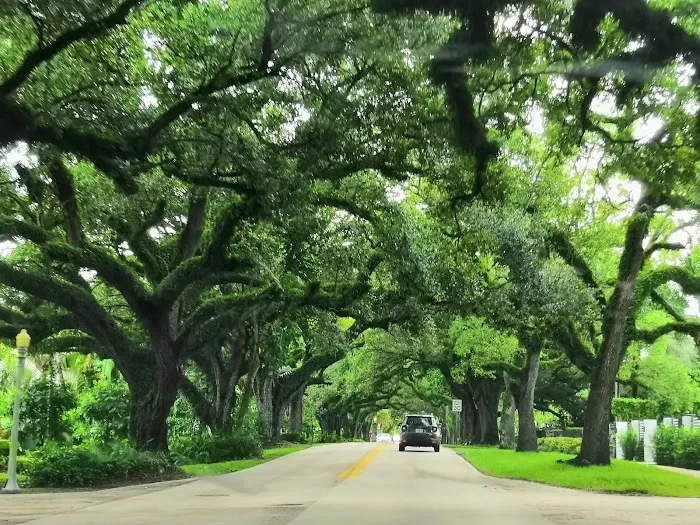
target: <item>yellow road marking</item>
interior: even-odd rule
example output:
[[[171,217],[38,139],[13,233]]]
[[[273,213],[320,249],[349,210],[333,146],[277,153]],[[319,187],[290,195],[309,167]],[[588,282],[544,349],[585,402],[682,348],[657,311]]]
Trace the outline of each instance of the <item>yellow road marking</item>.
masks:
[[[388,446],[386,445],[382,445],[374,448],[365,454],[357,461],[339,475],[337,480],[353,479],[359,476],[363,471],[376,457],[380,453]]]

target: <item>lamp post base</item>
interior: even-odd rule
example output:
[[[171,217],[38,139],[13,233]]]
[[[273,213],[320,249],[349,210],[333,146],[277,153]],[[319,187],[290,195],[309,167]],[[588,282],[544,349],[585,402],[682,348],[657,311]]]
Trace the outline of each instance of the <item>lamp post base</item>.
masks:
[[[4,487],[0,489],[0,494],[20,494],[20,488],[17,483],[16,479],[8,479],[6,482]]]

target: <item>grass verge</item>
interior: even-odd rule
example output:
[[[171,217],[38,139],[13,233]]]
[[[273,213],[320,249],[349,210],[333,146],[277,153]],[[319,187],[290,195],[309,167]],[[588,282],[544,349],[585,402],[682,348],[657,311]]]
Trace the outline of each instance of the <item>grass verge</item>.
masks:
[[[642,494],[673,497],[700,497],[700,478],[669,471],[654,466],[613,459],[611,466],[576,467],[565,463],[556,463],[561,459],[569,459],[573,456],[554,452],[520,453],[510,450],[482,447],[459,447],[452,448],[482,473],[497,477],[532,481],[570,488],[601,492],[631,494]]]
[[[195,464],[182,466],[182,470],[190,475],[197,476],[210,476],[235,472],[256,466],[286,455],[308,448],[310,445],[301,444],[263,450],[262,458],[247,459],[208,464]]]

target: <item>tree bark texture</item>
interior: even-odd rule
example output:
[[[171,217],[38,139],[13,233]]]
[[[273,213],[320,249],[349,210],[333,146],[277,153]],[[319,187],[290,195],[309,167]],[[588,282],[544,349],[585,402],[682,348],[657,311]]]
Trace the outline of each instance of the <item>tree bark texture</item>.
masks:
[[[475,379],[470,382],[474,404],[476,409],[474,435],[475,433],[476,444],[493,445],[497,445],[499,441],[498,424],[498,409],[500,396],[504,389],[504,387],[502,379]]]
[[[275,372],[269,369],[258,373],[254,382],[257,405],[262,425],[263,435],[266,440],[274,440],[278,438],[279,434],[281,419],[281,407],[276,405],[274,397]]]
[[[509,449],[514,449],[516,444],[515,429],[515,401],[511,389],[510,382],[510,378],[508,374],[504,372],[504,381],[505,389],[502,395],[502,408],[500,426],[500,448]]]
[[[518,401],[518,412],[519,430],[516,451],[538,451],[537,436],[537,430],[534,415],[534,403],[535,389],[539,372],[540,359],[542,344],[540,340],[531,340],[526,345],[526,361],[525,366],[520,376],[520,381]]]
[[[304,390],[302,389],[291,398],[290,405],[289,422],[290,432],[298,434],[301,434],[303,430],[303,406]]]
[[[591,386],[585,413],[583,438],[581,450],[574,462],[580,465],[610,465],[609,434],[609,425],[611,418],[611,406],[614,393],[614,387],[622,356],[626,348],[626,335],[628,316],[633,302],[636,282],[643,263],[645,254],[643,245],[654,211],[643,198],[637,206],[628,226],[625,243],[620,263],[616,286],[605,310],[603,321],[603,342],[597,358],[597,365],[592,377]]]

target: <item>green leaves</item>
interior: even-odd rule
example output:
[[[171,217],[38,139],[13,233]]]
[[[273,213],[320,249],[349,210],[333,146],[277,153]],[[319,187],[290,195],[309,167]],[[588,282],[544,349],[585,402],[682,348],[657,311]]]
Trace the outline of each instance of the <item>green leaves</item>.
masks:
[[[467,318],[458,318],[450,325],[449,336],[453,344],[454,352],[460,361],[452,369],[452,376],[459,381],[464,382],[468,374],[478,377],[495,378],[500,367],[513,364],[520,350],[517,338],[494,329],[486,323],[484,319],[473,317]]]

